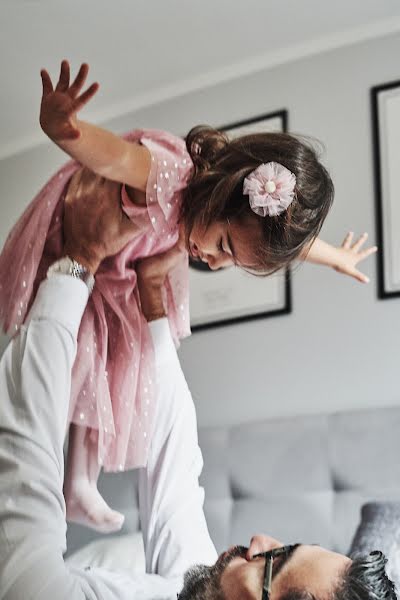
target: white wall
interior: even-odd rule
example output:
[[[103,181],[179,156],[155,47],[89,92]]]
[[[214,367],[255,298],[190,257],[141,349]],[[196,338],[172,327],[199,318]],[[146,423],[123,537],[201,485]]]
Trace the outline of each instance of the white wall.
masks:
[[[399,379],[399,349],[400,299],[378,301],[376,290],[376,262],[372,259],[364,269],[372,278],[371,284],[364,286],[328,270],[308,265],[302,266],[293,277],[293,314],[286,316],[263,320],[197,333],[183,343],[180,353],[184,370],[196,401],[199,424],[232,423],[277,415],[400,404]],[[312,135],[324,141],[327,150],[325,158],[336,185],[336,201],[323,230],[324,240],[339,243],[347,230],[370,231],[372,244],[375,237],[372,148],[369,91],[371,86],[399,78],[400,35],[395,35],[307,59],[193,94],[108,123],[116,131],[146,125],[183,133],[196,123],[223,124],[283,108],[288,108],[291,131]],[[4,241],[7,230],[41,183],[64,158],[59,151],[45,145],[32,151],[0,162],[1,197],[0,243]]]

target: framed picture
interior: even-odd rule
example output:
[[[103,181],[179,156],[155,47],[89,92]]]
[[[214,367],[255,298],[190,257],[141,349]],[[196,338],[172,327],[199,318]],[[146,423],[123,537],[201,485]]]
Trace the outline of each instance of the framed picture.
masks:
[[[377,224],[377,238],[380,251],[378,255],[378,294],[380,298],[400,297],[400,204],[398,174],[400,167],[400,81],[397,81],[375,87],[371,89],[375,175],[376,216]]]
[[[206,263],[190,261],[190,300],[191,326],[193,331],[255,319],[287,314],[291,311],[291,293],[289,272],[276,274],[269,277],[256,277],[234,267],[211,271]],[[254,132],[267,131],[287,131],[287,110],[263,115],[247,120],[227,125],[219,128],[232,136],[236,136]]]

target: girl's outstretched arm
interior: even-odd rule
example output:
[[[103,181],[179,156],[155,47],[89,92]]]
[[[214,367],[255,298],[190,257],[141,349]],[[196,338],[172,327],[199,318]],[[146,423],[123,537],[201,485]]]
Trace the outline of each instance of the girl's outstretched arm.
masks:
[[[64,60],[61,64],[60,76],[55,88],[47,71],[41,70],[43,90],[40,113],[40,123],[43,130],[54,142],[73,158],[99,175],[108,179],[124,183],[138,190],[145,191],[150,168],[151,158],[148,149],[141,144],[128,142],[108,131],[77,119],[77,113],[92,99],[99,87],[98,83],[94,83],[81,93],[87,77],[89,69],[88,64],[82,64],[74,81],[70,85],[70,67],[68,61]]]
[[[365,233],[353,244],[354,232],[349,232],[346,236],[341,246],[337,247],[331,245],[318,238],[313,243],[301,256],[302,260],[318,264],[329,266],[341,273],[346,274],[354,278],[363,283],[369,283],[369,278],[357,269],[357,264],[378,250],[376,246],[365,249],[361,249],[369,236]]]

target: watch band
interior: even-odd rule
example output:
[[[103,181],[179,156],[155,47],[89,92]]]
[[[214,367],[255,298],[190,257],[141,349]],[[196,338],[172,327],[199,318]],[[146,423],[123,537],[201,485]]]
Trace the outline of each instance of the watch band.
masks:
[[[89,270],[77,261],[67,256],[65,256],[54,263],[48,268],[47,277],[49,278],[56,274],[64,274],[82,280],[86,285],[91,295],[95,282],[95,277]]]

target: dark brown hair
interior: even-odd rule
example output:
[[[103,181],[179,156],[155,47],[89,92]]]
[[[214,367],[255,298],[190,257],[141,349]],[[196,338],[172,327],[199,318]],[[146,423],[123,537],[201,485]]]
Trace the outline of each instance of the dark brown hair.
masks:
[[[341,584],[333,595],[333,600],[398,600],[394,583],[389,578],[386,572],[387,559],[383,553],[379,551],[374,551],[367,555],[360,555],[352,557],[352,562],[345,573]]]
[[[339,582],[332,591],[330,595],[330,600],[397,600],[395,585],[389,578],[386,572],[387,559],[381,551],[375,551],[367,555],[360,555],[354,557],[349,567],[347,567],[341,577]],[[319,600],[318,598],[304,590],[289,590],[280,600]]]
[[[334,192],[333,184],[327,170],[319,161],[316,150],[308,140],[286,133],[261,133],[245,135],[232,139],[222,132],[206,126],[197,126],[190,131],[186,138],[187,148],[194,164],[193,174],[183,194],[182,215],[188,235],[196,223],[207,228],[212,222],[221,221],[246,225],[257,223],[260,235],[250,236],[248,241],[254,261],[252,265],[246,265],[252,272],[267,275],[287,266],[305,250],[317,236],[332,204]],[[263,163],[272,161],[280,163],[296,175],[295,198],[287,210],[275,217],[260,217],[251,210],[247,194],[243,196],[243,180],[254,170]]]

